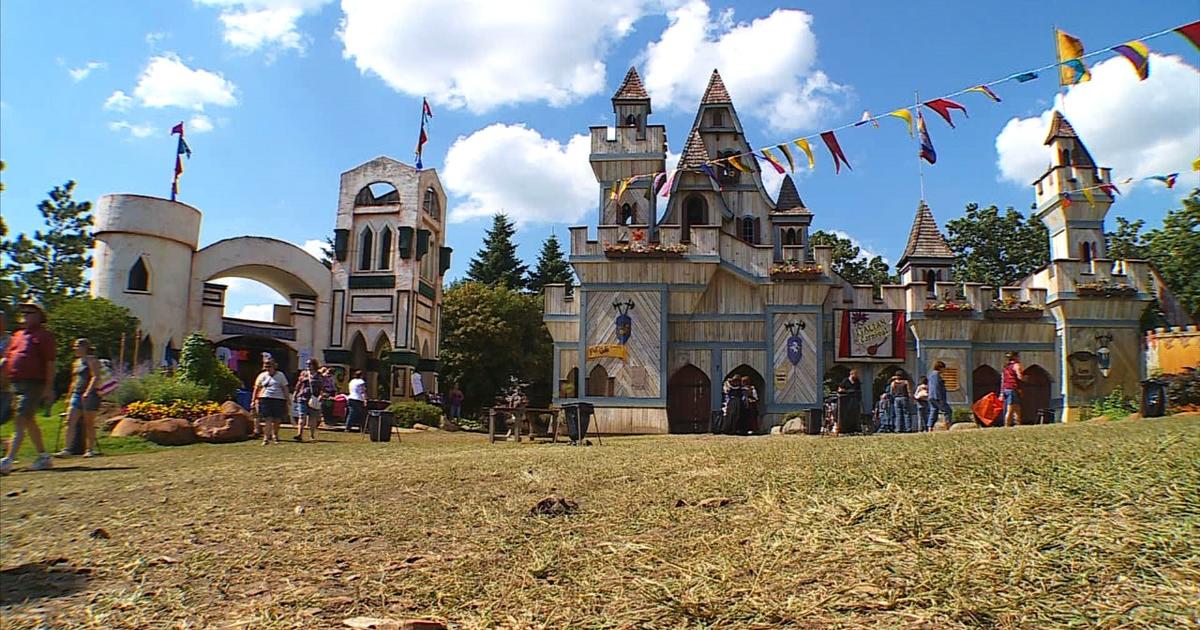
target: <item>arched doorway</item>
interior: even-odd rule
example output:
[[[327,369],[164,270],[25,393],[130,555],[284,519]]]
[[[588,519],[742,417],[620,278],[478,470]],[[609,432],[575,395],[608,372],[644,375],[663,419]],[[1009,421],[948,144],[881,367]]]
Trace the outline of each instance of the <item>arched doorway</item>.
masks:
[[[690,243],[690,231],[693,226],[707,224],[707,205],[703,197],[699,195],[693,194],[686,199],[684,204],[682,225],[680,240],[684,243]]]
[[[375,385],[373,382],[372,374],[368,372],[368,361],[369,355],[365,338],[360,331],[355,333],[350,346],[350,356],[348,373],[353,374],[355,370],[362,370],[364,374],[364,378],[367,382],[368,393],[370,398],[375,398],[373,393]]]
[[[711,383],[707,375],[694,365],[687,364],[675,372],[668,381],[667,390],[667,403],[668,429],[670,433],[702,433],[710,431],[711,417]]]
[[[614,379],[609,374],[602,364],[596,364],[589,373],[585,383],[587,396],[592,397],[606,397],[613,396]]]
[[[278,370],[284,374],[293,383],[300,369],[295,351],[281,341],[265,337],[249,335],[226,337],[215,344],[218,354],[240,379],[245,387],[249,388],[262,369],[262,353],[269,353],[276,362]],[[221,348],[228,349],[222,353]]]
[[[981,365],[972,372],[972,404],[985,396],[989,393],[998,393],[1000,388],[1001,378],[999,373],[989,365]]]
[[[753,421],[747,420],[747,428],[753,432],[760,432],[765,428],[763,419],[764,411],[766,405],[765,380],[759,372],[747,364],[741,364],[725,375],[722,384],[732,378],[737,377],[744,380],[748,378],[755,391],[758,401],[756,408],[757,416]]]
[[[901,365],[891,364],[880,368],[872,384],[872,392],[876,400],[864,401],[864,405],[869,409],[873,409],[878,403],[878,397],[887,390],[893,375],[904,370]],[[914,383],[914,389],[916,384]]]
[[[1051,391],[1051,380],[1049,375],[1044,369],[1037,365],[1032,365],[1025,368],[1023,372],[1023,380],[1021,384],[1021,400],[1022,424],[1036,424],[1038,419],[1037,415],[1039,410],[1050,407]]]
[[[377,379],[377,397],[386,400],[390,400],[393,387],[390,359],[392,346],[385,332],[378,337],[373,355],[374,363],[378,366]],[[397,382],[396,386],[402,388],[403,384]]]

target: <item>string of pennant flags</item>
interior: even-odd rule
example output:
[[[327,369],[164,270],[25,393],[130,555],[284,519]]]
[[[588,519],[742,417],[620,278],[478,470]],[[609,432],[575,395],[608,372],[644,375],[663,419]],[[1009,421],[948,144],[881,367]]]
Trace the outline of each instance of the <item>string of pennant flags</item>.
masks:
[[[936,153],[925,122],[922,106],[935,113],[952,128],[956,128],[953,112],[961,112],[962,117],[968,117],[966,107],[952,98],[976,92],[996,104],[1003,101],[993,87],[1010,82],[1024,83],[1038,79],[1042,73],[1058,68],[1060,86],[1068,86],[1091,80],[1091,75],[1086,60],[1113,51],[1128,60],[1140,80],[1146,80],[1150,72],[1150,51],[1145,42],[1171,33],[1182,35],[1200,51],[1200,20],[1191,23],[1158,31],[1121,44],[1086,53],[1082,41],[1061,30],[1055,29],[1056,59],[1054,63],[1010,74],[1002,78],[961,89],[942,96],[896,109],[881,115],[872,115],[870,111],[864,111],[860,119],[822,132],[703,162],[696,168],[680,168],[636,175],[613,182],[609,199],[615,203],[620,201],[631,183],[651,178],[651,189],[668,198],[673,182],[680,172],[704,172],[718,189],[719,182],[715,168],[731,167],[743,173],[752,173],[757,162],[764,162],[780,174],[795,171],[801,155],[807,160],[808,169],[815,169],[816,161],[812,145],[819,139],[830,153],[836,174],[840,174],[841,166],[853,170],[835,134],[846,129],[868,125],[879,128],[881,119],[895,118],[905,122],[910,136],[920,141],[919,157],[930,164],[936,163]],[[1076,191],[1093,203],[1092,190],[1109,188],[1118,193],[1115,185],[1110,183]],[[1142,178],[1161,182],[1169,188],[1173,187],[1178,173]],[[1200,158],[1192,164],[1193,170],[1200,171]],[[1134,179],[1130,178],[1119,183],[1131,183]]]

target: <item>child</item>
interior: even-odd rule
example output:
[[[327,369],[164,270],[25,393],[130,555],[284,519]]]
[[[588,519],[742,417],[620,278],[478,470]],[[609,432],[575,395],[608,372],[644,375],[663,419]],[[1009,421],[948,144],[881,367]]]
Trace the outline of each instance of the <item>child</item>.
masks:
[[[915,391],[914,397],[918,405],[919,419],[918,430],[932,430],[928,423],[930,410],[929,397],[929,381],[927,377],[922,377],[918,386]]]
[[[886,392],[880,395],[879,401],[875,411],[876,417],[877,433],[890,433],[894,432],[892,416],[892,400],[889,394]]]

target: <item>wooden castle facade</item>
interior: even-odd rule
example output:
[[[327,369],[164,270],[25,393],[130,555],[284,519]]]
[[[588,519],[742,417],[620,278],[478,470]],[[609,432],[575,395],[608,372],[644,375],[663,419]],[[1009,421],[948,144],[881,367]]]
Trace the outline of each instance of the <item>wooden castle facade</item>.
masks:
[[[1056,162],[1036,184],[1040,218],[1051,228],[1052,261],[1018,286],[998,288],[952,281],[953,257],[927,205],[920,203],[899,268],[900,285],[851,285],[831,271],[831,248],[811,245],[808,234],[815,215],[801,199],[791,178],[785,177],[775,202],[766,192],[755,160],[743,161],[744,169],[708,167],[707,161],[751,151],[734,105],[717,71],[710,78],[668,190],[654,191],[654,179],[636,179],[615,199],[610,191],[627,177],[665,171],[666,129],[648,122],[652,101],[632,67],[613,98],[614,125],[591,127],[591,163],[599,185],[598,223],[594,237],[587,226],[571,228],[570,260],[580,286],[547,286],[544,319],[554,341],[555,403],[592,402],[603,431],[619,433],[707,432],[713,412],[720,408],[722,383],[733,375],[749,377],[759,392],[763,431],[789,413],[821,406],[828,382],[839,382],[852,367],[860,370],[866,404],[890,374],[899,369],[918,376],[939,360],[946,362],[952,405],[962,407],[997,387],[1005,351],[1019,350],[1030,374],[1025,406],[1030,419],[1041,409],[1056,409],[1060,418],[1118,384],[1131,392],[1139,376],[1138,317],[1152,290],[1145,262],[1116,262],[1105,259],[1101,221],[1113,199],[1102,191],[1090,200],[1070,191],[1108,181],[1107,169],[1097,169],[1069,125],[1058,117],[1047,141],[1056,151]],[[1100,299],[1078,288],[1099,287]],[[1098,377],[1102,354],[1108,376]]]

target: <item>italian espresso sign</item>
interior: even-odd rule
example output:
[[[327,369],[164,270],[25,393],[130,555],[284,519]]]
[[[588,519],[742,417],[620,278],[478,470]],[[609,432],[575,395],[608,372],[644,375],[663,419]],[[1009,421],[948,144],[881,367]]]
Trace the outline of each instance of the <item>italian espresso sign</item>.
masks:
[[[905,355],[906,337],[905,315],[904,311],[880,310],[842,310],[839,322],[838,360],[857,361],[880,361],[903,360]]]

